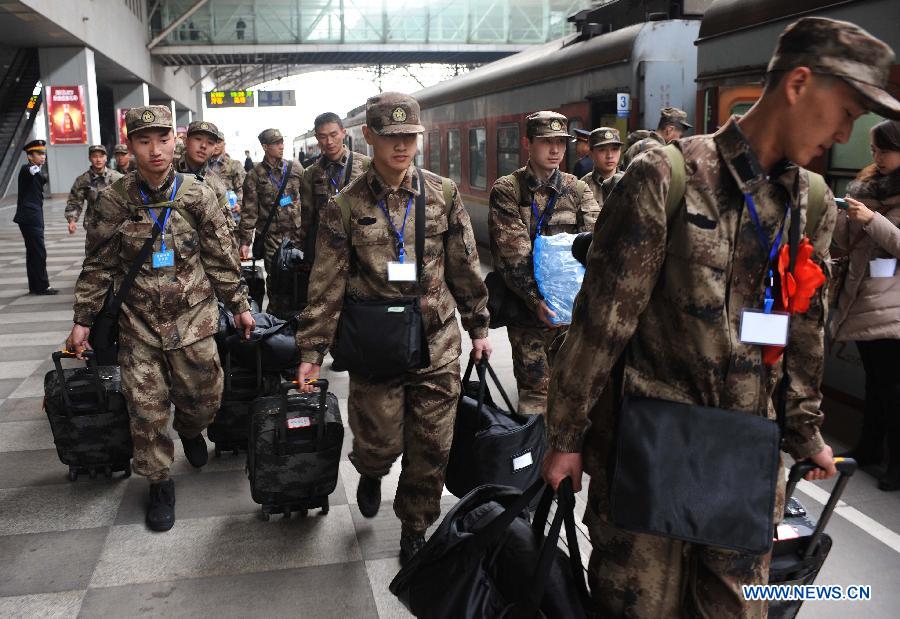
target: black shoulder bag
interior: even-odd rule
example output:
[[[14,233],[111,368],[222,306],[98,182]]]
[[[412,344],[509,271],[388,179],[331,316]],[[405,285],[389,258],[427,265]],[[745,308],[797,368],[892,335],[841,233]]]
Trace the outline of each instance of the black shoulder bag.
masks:
[[[265,239],[269,230],[274,217],[280,207],[279,203],[281,198],[291,171],[293,161],[288,161],[283,177],[277,191],[274,202],[270,208],[268,217],[260,234],[257,234],[254,238],[251,251],[253,260],[260,260],[264,258],[265,250]]]
[[[784,428],[789,381],[786,349],[783,359],[783,372],[776,404],[777,421],[749,413],[626,395],[619,411],[610,495],[611,520],[615,525],[628,530],[659,535],[704,545],[731,549],[752,554],[765,554],[772,545],[776,488],[780,472],[779,455]],[[799,210],[791,213],[789,270],[793,270],[800,239]]]
[[[369,380],[383,379],[398,376],[408,371],[428,367],[431,362],[421,313],[420,296],[410,298],[359,300],[345,298],[332,351],[334,359],[349,370],[350,374],[357,374]],[[415,202],[415,239],[417,278],[420,283],[423,276],[423,265],[425,238],[425,186],[422,172],[417,167],[417,177],[419,192]],[[342,210],[349,245],[352,237],[349,225],[349,204],[338,195],[336,201]]]

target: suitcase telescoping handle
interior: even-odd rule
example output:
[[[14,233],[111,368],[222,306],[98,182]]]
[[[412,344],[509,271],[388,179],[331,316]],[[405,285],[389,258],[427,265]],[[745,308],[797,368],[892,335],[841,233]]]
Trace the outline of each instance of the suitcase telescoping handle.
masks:
[[[319,404],[315,414],[317,426],[316,431],[316,450],[322,450],[325,436],[325,430],[327,406],[327,397],[329,382],[325,379],[318,379],[308,384],[313,385],[319,389]],[[276,441],[280,444],[282,440],[286,440],[288,425],[288,401],[287,396],[290,391],[296,389],[298,385],[296,381],[282,382],[280,391],[283,401],[281,413],[281,420],[276,437]]]
[[[52,357],[60,386],[62,396],[66,411],[70,413],[74,412],[75,408],[72,404],[67,383],[65,379],[61,362],[62,358],[74,359],[78,357],[78,353],[66,350],[52,352]],[[86,350],[81,353],[86,360],[87,366],[90,369],[97,397],[98,407],[98,412],[106,411],[106,396],[96,363],[94,352],[91,350]]]
[[[834,462],[839,474],[838,479],[820,516],[815,529],[804,551],[804,558],[810,557],[818,546],[819,540],[842,494],[850,479],[857,469],[857,462],[851,458],[835,458]],[[808,460],[804,460],[793,465],[790,470],[786,488],[785,501],[789,500],[792,496],[800,479],[817,467],[814,463]]]

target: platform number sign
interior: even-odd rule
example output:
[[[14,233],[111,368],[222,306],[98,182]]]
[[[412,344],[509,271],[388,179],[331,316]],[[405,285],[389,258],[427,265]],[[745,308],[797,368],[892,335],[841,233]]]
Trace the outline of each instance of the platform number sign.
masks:
[[[629,93],[617,93],[616,98],[616,104],[617,116],[621,118],[626,118],[629,116],[631,109],[631,101]]]

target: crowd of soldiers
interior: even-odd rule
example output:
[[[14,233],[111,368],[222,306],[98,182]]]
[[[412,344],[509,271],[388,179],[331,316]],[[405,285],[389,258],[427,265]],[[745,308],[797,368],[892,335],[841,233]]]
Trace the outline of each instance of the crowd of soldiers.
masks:
[[[715,134],[679,139],[690,126],[683,111],[666,107],[656,130],[636,135],[625,153],[619,130],[605,126],[573,137],[563,114],[539,110],[526,118],[527,165],[496,181],[490,193],[489,231],[494,268],[533,318],[508,328],[521,413],[547,415],[549,452],[543,464],[544,478],[555,487],[568,476],[579,490],[584,470],[591,475],[586,521],[593,546],[588,578],[597,607],[615,616],[765,616],[765,603],[742,599],[741,585],[766,583],[769,558],[619,529],[610,523],[606,469],[617,408],[626,394],[772,416],[771,391],[783,371],[790,375],[784,448],[795,458],[809,458],[820,467],[806,479],[824,479],[835,473],[831,450],[820,437],[824,313],[823,290],[813,293],[808,311],[791,316],[787,366],[763,361],[763,347],[743,340],[738,332],[743,312],[760,307],[768,265],[760,240],[777,245],[787,208],[805,219],[810,180],[804,166],[831,144],[847,142],[854,120],[868,110],[897,118],[900,104],[884,91],[894,54],[885,44],[850,23],[805,17],[781,34],[761,98],[745,116],[732,118]],[[258,134],[265,156],[248,172],[227,154],[222,133],[210,121],[191,122],[178,160],[170,110],[160,105],[135,108],[127,113],[128,144],[116,149],[118,173],[107,169],[104,147],[89,148],[91,167],[74,183],[65,214],[73,233],[85,202],[86,259],[75,289],[74,324],[66,346],[80,353],[89,347],[90,331],[111,285],[118,285],[148,239],[158,234],[152,258],[141,266],[120,318],[120,363],[134,441],[134,471],[150,480],[147,526],[161,532],[174,525],[173,443],[167,429],[171,415],[189,463],[201,468],[209,457],[202,432],[219,410],[224,379],[213,336],[218,327],[218,299],[235,315],[235,325],[247,338],[255,325],[239,261],[261,257],[271,278],[273,255],[284,239],[303,249],[310,284],[303,308],[270,293],[268,310],[282,316],[299,312],[297,388],[310,392],[335,335],[346,299],[420,298],[429,360],[427,366],[382,381],[351,374],[348,413],[354,439],[350,459],[361,475],[356,498],[363,517],[375,517],[381,504],[381,481],[401,454],[404,462],[393,508],[402,525],[400,556],[405,561],[425,545],[425,530],[440,516],[440,500],[460,389],[461,321],[471,340],[473,360],[490,356],[488,297],[469,216],[455,184],[415,165],[417,136],[424,132],[416,99],[402,93],[383,93],[367,100],[364,136],[373,157],[348,150],[340,117],[328,112],[314,119],[321,155],[307,168],[284,157],[284,138],[277,128]],[[535,236],[594,231],[584,281],[569,325],[559,325],[535,282],[532,254]],[[673,142],[683,155],[687,177],[680,204],[684,217],[668,217],[666,201],[676,173],[661,146]],[[835,218],[833,195],[828,191],[826,212],[809,234],[814,261],[825,270]],[[559,170],[570,140],[582,138],[593,166],[580,177]],[[416,215],[410,204],[425,193],[424,256],[415,256]],[[744,200],[751,201],[756,217],[741,216]]]

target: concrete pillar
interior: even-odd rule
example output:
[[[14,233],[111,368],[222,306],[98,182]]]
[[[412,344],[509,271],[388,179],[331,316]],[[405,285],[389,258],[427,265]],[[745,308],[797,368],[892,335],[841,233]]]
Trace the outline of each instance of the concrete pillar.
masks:
[[[176,126],[181,126],[186,127],[192,122],[193,116],[192,111],[188,109],[177,109],[176,112]]]
[[[86,129],[86,144],[52,144],[50,138],[51,134],[49,125],[51,121],[48,112],[47,118],[49,186],[52,193],[68,192],[74,178],[89,167],[88,152],[88,145],[101,142],[94,52],[89,48],[79,47],[39,48],[39,57],[41,80],[45,90],[47,112],[50,106],[48,86],[81,86],[83,92]]]
[[[128,83],[116,83],[112,84],[114,112],[116,116],[115,121],[115,126],[119,127],[119,110],[127,110],[134,107],[140,107],[149,105],[149,92],[148,85],[143,82],[132,82]],[[117,137],[117,143],[122,143],[121,139]]]

